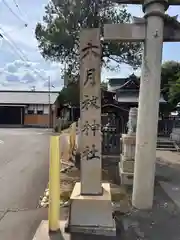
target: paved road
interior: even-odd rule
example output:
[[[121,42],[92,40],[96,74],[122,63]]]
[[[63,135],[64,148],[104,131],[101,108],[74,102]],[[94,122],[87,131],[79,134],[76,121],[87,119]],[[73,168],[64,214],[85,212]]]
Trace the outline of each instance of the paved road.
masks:
[[[47,219],[47,209],[37,209],[39,198],[43,193],[48,181],[48,167],[49,161],[48,156],[49,140],[50,132],[45,129],[0,129],[0,240],[11,240],[15,239],[22,240],[31,240],[37,227],[42,219]]]

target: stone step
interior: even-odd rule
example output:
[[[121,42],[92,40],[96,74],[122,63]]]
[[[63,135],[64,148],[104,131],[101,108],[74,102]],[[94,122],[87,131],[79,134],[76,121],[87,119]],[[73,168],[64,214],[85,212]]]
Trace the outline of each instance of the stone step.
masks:
[[[168,140],[164,141],[160,140],[157,140],[157,143],[169,143],[170,144],[174,142],[170,140]]]
[[[157,142],[157,150],[166,151],[177,151],[176,147],[175,146],[173,141],[169,140],[164,140],[158,139]]]
[[[165,142],[161,142],[157,141],[157,144],[162,145],[166,144],[167,145],[174,145],[174,142],[171,141],[167,142],[169,141]]]
[[[164,144],[160,144],[162,145],[157,144],[157,147],[162,148],[160,147],[165,148],[174,148],[174,144],[170,144],[172,145],[168,144],[170,145]]]
[[[173,141],[169,139],[164,140],[158,139],[157,138],[157,142],[162,143],[173,143]]]
[[[156,148],[156,150],[163,151],[176,151],[178,150],[174,147],[175,148],[164,148],[160,147],[162,148]]]
[[[119,163],[119,173],[122,186],[123,185],[127,185],[132,186],[133,184],[133,180],[134,174],[132,173],[124,172],[121,166],[121,163]]]

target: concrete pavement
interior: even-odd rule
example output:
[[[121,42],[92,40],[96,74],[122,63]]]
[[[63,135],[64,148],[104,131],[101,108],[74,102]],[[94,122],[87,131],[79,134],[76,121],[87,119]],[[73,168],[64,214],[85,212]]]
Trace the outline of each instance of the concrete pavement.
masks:
[[[1,128],[0,131],[0,240],[12,240],[16,239],[21,240],[32,240],[34,234],[41,220],[47,219],[47,209],[37,209],[40,195],[42,195],[47,185],[48,179],[49,156],[48,152],[49,148],[49,137],[52,133],[48,130],[44,129],[5,129]]]
[[[171,164],[180,164],[180,154],[179,152],[165,151],[156,151],[156,156],[160,161]]]

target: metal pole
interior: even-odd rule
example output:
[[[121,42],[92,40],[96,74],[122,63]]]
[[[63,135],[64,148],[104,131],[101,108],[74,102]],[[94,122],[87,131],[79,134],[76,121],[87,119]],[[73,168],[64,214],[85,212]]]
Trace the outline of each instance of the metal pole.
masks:
[[[21,106],[21,125],[23,125],[23,108]]]
[[[51,87],[50,76],[48,78],[48,96],[49,110],[49,122],[48,126],[50,129],[51,121],[51,94],[50,96],[51,91]]]

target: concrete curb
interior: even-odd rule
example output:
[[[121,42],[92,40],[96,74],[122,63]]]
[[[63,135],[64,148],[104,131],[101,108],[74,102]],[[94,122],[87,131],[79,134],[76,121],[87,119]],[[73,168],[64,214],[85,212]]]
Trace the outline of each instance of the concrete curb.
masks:
[[[65,225],[65,221],[60,221],[59,223],[59,227],[60,225],[59,231],[55,232],[49,232],[48,222],[47,220],[43,220],[40,224],[33,238],[33,240],[62,240],[60,239],[66,240],[70,240],[70,235],[64,232]]]

